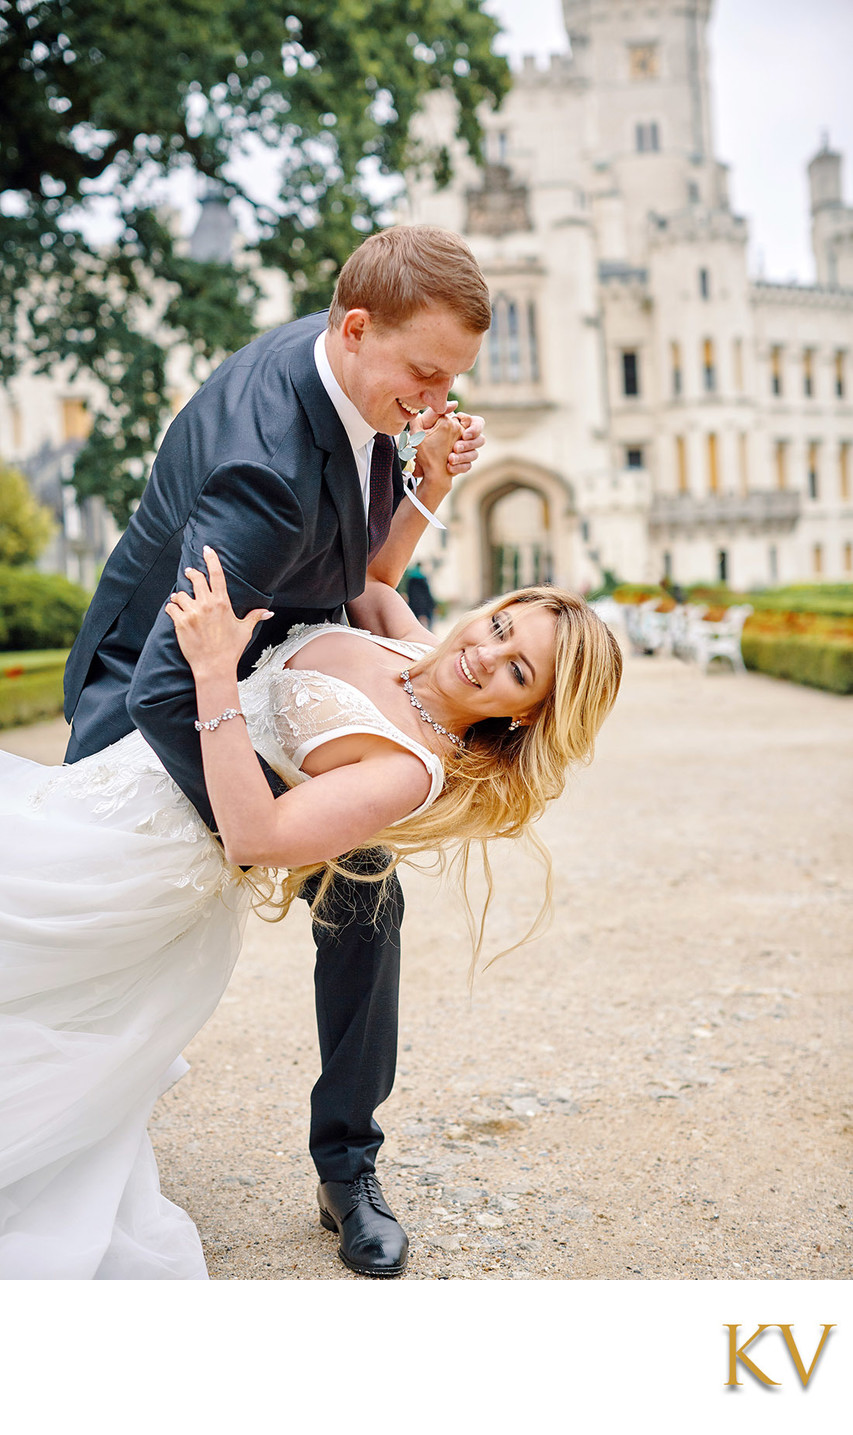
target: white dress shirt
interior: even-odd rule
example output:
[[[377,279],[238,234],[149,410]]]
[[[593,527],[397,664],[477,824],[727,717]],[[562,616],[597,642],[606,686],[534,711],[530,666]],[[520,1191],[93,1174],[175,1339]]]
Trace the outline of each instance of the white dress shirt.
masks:
[[[358,473],[366,516],[369,509],[370,487],[370,468],[375,432],[343,391],[335,377],[326,352],[324,331],[317,336],[314,348],[314,358],[320,380],[334,407],[344,427],[351,445]]]
[[[317,335],[314,347],[314,358],[319,377],[345,429],[352,448],[362,492],[366,517],[369,513],[370,487],[370,468],[376,430],[369,425],[341,388],[334,375],[326,351],[325,338],[326,330]],[[416,487],[421,480],[404,471],[403,492],[430,525],[442,531],[445,526],[416,496]]]

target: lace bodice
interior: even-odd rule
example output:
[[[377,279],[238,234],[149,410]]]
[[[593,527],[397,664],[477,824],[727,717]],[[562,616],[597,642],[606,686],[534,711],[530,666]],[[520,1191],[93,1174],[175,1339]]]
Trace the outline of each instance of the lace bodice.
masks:
[[[343,680],[312,670],[289,670],[283,666],[297,650],[319,634],[349,632],[389,648],[413,662],[427,650],[422,645],[376,637],[364,631],[329,623],[293,627],[284,642],[264,651],[250,676],[239,683],[240,700],[253,746],[290,787],[309,778],[300,768],[307,754],[323,743],[344,734],[369,733],[385,737],[419,756],[430,774],[431,784],[427,798],[416,811],[421,812],[433,802],[442,789],[444,774],[440,757],[392,724],[360,690]],[[161,761],[139,732],[133,732],[113,745],[70,766],[53,769],[28,797],[31,808],[40,808],[53,793],[85,801],[99,820],[122,823],[130,818],[135,831],[162,838],[171,838],[197,847],[198,860],[190,862],[178,881],[198,886],[197,868],[220,850],[200,816],[163,767]]]
[[[251,675],[240,683],[241,704],[254,748],[290,786],[307,778],[301,767],[308,754],[322,744],[340,736],[355,733],[368,733],[382,736],[412,752],[423,761],[432,779],[429,794],[417,812],[425,810],[438,796],[444,781],[443,765],[439,756],[397,727],[361,691],[345,681],[316,670],[287,670],[283,665],[302,647],[319,635],[347,633],[383,646],[414,662],[428,650],[424,645],[377,637],[366,631],[329,623],[313,625],[298,625],[291,630],[284,642],[263,652]]]

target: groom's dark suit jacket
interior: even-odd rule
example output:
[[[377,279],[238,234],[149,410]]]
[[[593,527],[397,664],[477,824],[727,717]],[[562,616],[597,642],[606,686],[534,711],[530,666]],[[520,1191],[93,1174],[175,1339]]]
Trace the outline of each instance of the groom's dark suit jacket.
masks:
[[[292,623],[339,618],[341,605],[364,590],[367,560],[367,529],[362,495],[350,442],[318,375],[312,351],[317,334],[326,327],[326,313],[289,323],[259,338],[224,362],[178,415],[165,435],[138,509],[108,561],[65,670],[65,713],[73,723],[67,761],[74,761],[115,742],[136,726],[161,758],[167,770],[210,825],[214,825],[203,779],[193,680],[163,606],[174,588],[191,589],[183,570],[189,565],[203,570],[202,545],[212,545],[222,561],[233,606],[240,617],[257,607],[271,607],[276,617],[260,624],[240,663],[239,676],[245,676],[263,647],[282,640]],[[402,497],[402,474],[394,461],[394,507]],[[262,762],[272,787],[277,782]]]

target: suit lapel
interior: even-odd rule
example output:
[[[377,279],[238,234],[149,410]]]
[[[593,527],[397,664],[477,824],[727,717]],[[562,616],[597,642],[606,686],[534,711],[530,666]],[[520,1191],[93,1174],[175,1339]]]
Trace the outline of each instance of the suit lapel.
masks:
[[[319,331],[315,331],[293,348],[289,363],[290,377],[308,420],[316,446],[327,455],[323,470],[323,479],[337,511],[342,532],[342,548],[347,594],[353,598],[363,591],[367,560],[367,527],[362,493],[352,449],[345,429],[319,377],[313,355],[314,342]]]

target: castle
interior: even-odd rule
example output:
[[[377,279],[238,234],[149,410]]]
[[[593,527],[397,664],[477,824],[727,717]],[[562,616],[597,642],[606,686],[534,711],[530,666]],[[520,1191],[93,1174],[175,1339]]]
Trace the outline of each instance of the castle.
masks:
[[[415,178],[399,221],[440,223],[467,236],[491,285],[494,317],[474,373],[458,380],[464,406],[487,417],[488,447],[445,505],[445,532],[428,531],[418,552],[438,595],[462,606],[523,583],[549,579],[583,591],[599,586],[607,572],[627,580],[724,581],[739,589],[821,579],[853,582],[853,209],[842,203],[841,156],[825,145],[809,165],[816,285],[776,284],[750,278],[747,269],[747,224],[729,208],[726,168],[713,157],[707,31],[712,0],[562,0],[572,55],[556,57],[545,71],[526,60],[501,111],[484,114],[485,168],[479,168],[454,140],[451,100],[435,95],[421,120],[425,139],[453,149],[456,177],[446,190]],[[46,561],[89,584],[117,535],[97,503],[77,508],[69,482],[74,450],[87,430],[85,382],[64,383],[61,371],[46,379],[23,373],[0,398],[0,454],[28,469],[38,489],[63,514],[61,533]],[[208,253],[217,217],[215,201],[205,207],[192,244]],[[263,324],[281,323],[289,313],[280,282],[275,302],[264,305]],[[187,400],[186,375],[176,374],[174,407]]]
[[[562,0],[572,55],[554,57],[545,71],[526,60],[501,111],[485,115],[485,171],[455,146],[456,179],[447,190],[415,182],[403,219],[443,224],[466,235],[490,283],[494,318],[475,371],[457,385],[466,407],[487,417],[488,446],[468,478],[454,485],[447,533],[423,542],[437,593],[464,604],[515,585],[547,578],[581,590],[599,586],[606,571],[630,580],[725,581],[738,589],[800,581],[853,581],[853,210],[842,202],[841,157],[825,145],[809,165],[816,285],[780,284],[751,279],[747,271],[747,224],[729,208],[726,167],[713,157],[707,31],[712,0]],[[426,140],[453,145],[450,103],[439,96],[422,119]]]

